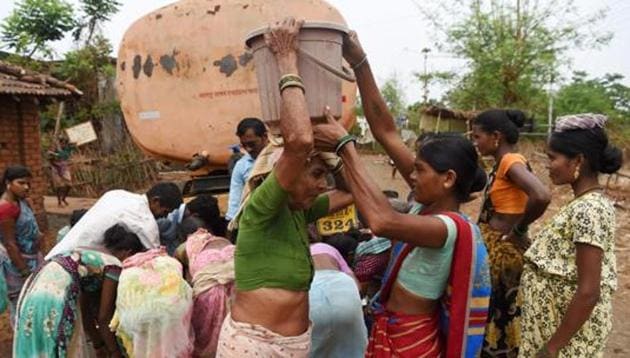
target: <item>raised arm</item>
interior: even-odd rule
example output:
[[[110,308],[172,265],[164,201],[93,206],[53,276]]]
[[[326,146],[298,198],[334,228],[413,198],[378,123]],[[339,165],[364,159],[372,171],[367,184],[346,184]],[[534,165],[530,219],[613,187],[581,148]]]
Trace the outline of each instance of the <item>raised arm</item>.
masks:
[[[411,186],[411,180],[410,176],[414,169],[414,156],[412,151],[410,151],[398,133],[393,117],[389,111],[385,102],[381,95],[376,83],[366,56],[359,42],[355,32],[350,32],[348,36],[344,38],[344,57],[354,70],[360,94],[364,112],[372,133],[377,141],[382,145],[407,183]]]
[[[301,174],[306,166],[309,156],[313,149],[313,139],[312,128],[303,89],[298,86],[288,86],[281,90],[282,101],[280,119],[280,128],[284,141],[284,150],[275,167],[275,171],[279,184],[285,189],[290,189]],[[297,65],[297,53],[298,43],[297,36],[304,21],[297,21],[292,18],[287,18],[281,24],[277,24],[264,35],[267,44],[275,56],[281,77],[289,75],[299,76]]]
[[[349,143],[341,148],[339,154],[343,161],[344,165],[343,171],[345,179],[354,199],[355,204],[365,219],[368,226],[375,235],[403,241],[417,246],[434,247],[443,247],[448,234],[446,225],[439,219],[429,216],[402,214],[395,211],[390,205],[388,200],[372,179],[361,161],[353,144]],[[336,147],[338,140],[347,134],[346,130],[332,118],[328,116],[328,123],[315,125],[315,134],[318,145],[322,150],[329,150]]]

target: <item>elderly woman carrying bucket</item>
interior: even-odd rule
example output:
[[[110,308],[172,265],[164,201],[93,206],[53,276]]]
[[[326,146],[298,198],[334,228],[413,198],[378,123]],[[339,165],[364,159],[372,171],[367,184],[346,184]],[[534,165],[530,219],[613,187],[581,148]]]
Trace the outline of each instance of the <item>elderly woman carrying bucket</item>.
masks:
[[[307,224],[350,204],[351,195],[342,191],[323,192],[327,189],[326,176],[329,170],[325,161],[314,152],[313,133],[304,95],[304,85],[297,69],[298,34],[303,22],[288,18],[268,30],[265,36],[266,43],[274,54],[281,77],[279,85],[282,100],[280,130],[284,140],[282,153],[269,146],[260,156],[252,171],[252,176],[265,178],[250,194],[238,217],[238,231],[235,261],[236,290],[230,313],[224,322],[221,330],[217,352],[217,357],[272,356],[308,357],[311,328],[309,322],[308,293],[314,272],[308,244]],[[258,67],[257,71],[272,70]]]

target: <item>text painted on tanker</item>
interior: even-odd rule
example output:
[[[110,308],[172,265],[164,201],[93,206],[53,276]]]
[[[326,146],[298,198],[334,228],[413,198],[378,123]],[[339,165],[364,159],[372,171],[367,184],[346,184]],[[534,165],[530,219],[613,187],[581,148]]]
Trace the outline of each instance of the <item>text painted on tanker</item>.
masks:
[[[211,98],[209,99],[224,97],[240,96],[245,95],[258,93],[258,88],[251,88],[249,89],[238,89],[221,91],[207,92],[203,92],[199,94],[199,98]]]

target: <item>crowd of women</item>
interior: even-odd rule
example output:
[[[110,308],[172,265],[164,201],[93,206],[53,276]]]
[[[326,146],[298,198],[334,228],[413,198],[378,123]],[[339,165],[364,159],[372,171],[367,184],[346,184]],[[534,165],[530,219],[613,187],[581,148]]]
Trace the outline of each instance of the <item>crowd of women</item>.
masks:
[[[175,185],[161,182],[143,195],[116,191],[108,193],[67,232],[44,262],[39,249],[40,233],[28,201],[31,173],[18,165],[5,170],[0,201],[0,309],[9,305],[14,332],[14,356],[251,357],[601,357],[611,328],[611,296],[617,286],[614,250],[615,209],[597,181],[599,173],[614,173],[622,166],[622,153],[608,142],[604,115],[578,114],[559,118],[546,146],[551,183],[570,186],[575,196],[533,235],[527,228],[545,212],[552,195],[516,148],[525,116],[520,110],[487,110],[472,121],[472,141],[459,134],[433,134],[420,137],[414,153],[404,144],[373,77],[367,57],[353,31],[344,39],[343,54],[356,76],[364,111],[372,132],[411,189],[409,202],[393,205],[367,172],[354,145],[355,139],[324,109],[327,121],[312,126],[305,99],[308,94],[297,68],[297,38],[302,22],[290,18],[270,28],[265,38],[277,61],[282,102],[281,142],[272,140],[255,160],[239,210],[231,225],[237,234],[235,243],[225,239],[225,230],[215,198],[204,195],[185,205]],[[314,243],[308,224],[353,203],[371,234],[363,243],[342,235]],[[483,190],[483,207],[478,221],[460,213],[461,205]],[[383,277],[366,308],[361,306],[367,283]],[[495,164],[488,176],[481,167],[479,155],[493,157]],[[178,229],[174,240],[169,222]],[[328,184],[332,175],[335,189]]]

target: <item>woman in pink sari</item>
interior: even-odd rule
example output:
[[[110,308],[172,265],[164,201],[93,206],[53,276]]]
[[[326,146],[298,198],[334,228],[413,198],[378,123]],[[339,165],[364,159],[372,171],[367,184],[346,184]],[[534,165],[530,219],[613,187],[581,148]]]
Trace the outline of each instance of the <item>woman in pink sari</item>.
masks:
[[[195,333],[194,357],[215,357],[221,326],[227,314],[227,306],[234,284],[234,253],[235,247],[225,238],[217,236],[203,228],[204,224],[199,218],[189,217],[182,224],[183,234],[187,235],[187,240],[177,251],[178,258],[188,266],[189,278],[193,288],[193,303],[192,326]]]

